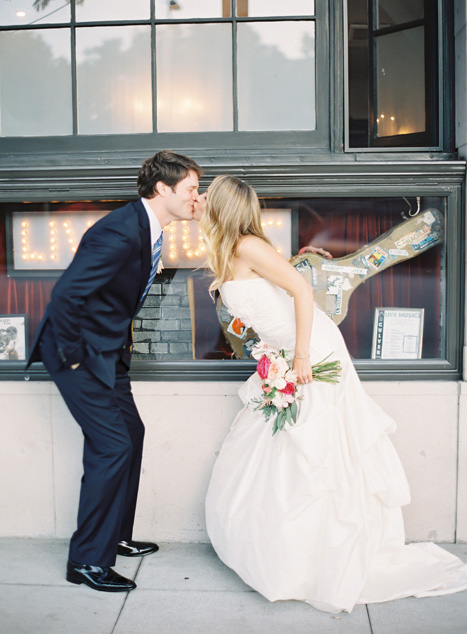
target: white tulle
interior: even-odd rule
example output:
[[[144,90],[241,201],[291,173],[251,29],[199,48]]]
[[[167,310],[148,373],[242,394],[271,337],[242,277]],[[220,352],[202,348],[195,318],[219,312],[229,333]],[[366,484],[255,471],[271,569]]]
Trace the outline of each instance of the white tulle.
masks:
[[[209,537],[221,560],[236,572],[244,581],[271,601],[291,599],[302,600],[321,610],[332,612],[351,611],[355,604],[379,602],[410,596],[428,596],[459,591],[467,588],[467,564],[432,543],[406,545],[401,507],[410,501],[409,487],[402,466],[388,435],[395,430],[395,423],[365,392],[354,369],[339,329],[316,305],[309,353],[314,364],[332,352],[332,357],[341,361],[343,372],[338,386],[316,382],[302,387],[303,396],[296,425],[272,436],[272,424],[247,403],[261,392],[256,373],[241,388],[239,394],[244,404],[224,442],[213,471],[206,500],[206,518]],[[232,313],[254,328],[263,341],[292,352],[295,344],[295,326],[293,301],[282,289],[261,278],[251,280],[228,282],[221,287],[222,299]]]

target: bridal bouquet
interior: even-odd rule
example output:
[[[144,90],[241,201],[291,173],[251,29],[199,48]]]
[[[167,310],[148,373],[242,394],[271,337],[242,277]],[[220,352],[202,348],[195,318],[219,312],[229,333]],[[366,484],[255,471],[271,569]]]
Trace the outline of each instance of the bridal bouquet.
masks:
[[[275,416],[273,427],[273,435],[284,428],[285,424],[294,425],[296,421],[298,412],[298,402],[304,397],[297,395],[298,383],[296,374],[291,368],[284,350],[277,350],[260,341],[252,349],[251,356],[258,361],[256,370],[261,380],[261,385],[263,392],[263,396],[250,401],[256,405],[255,410],[262,410],[267,423],[272,416]],[[340,361],[326,362],[330,355],[312,367],[313,380],[336,383],[341,372]]]

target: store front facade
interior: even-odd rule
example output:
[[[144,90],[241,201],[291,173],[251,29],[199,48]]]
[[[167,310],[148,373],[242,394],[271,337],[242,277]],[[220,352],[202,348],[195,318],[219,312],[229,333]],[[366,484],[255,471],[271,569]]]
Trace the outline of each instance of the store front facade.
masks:
[[[219,173],[231,173],[253,185],[262,200],[264,226],[274,244],[289,258],[306,244],[325,248],[333,253],[334,262],[317,261],[309,270],[322,306],[338,323],[366,388],[399,423],[395,441],[411,480],[414,502],[406,514],[409,539],[467,540],[466,430],[462,415],[467,392],[463,381],[465,253],[465,110],[453,108],[465,98],[465,2],[422,0],[407,3],[396,0],[303,0],[293,3],[259,0],[211,0],[200,4],[192,1],[138,0],[134,3],[43,0],[4,3],[0,11],[0,263],[0,401],[13,451],[5,464],[16,496],[6,493],[3,534],[69,534],[73,521],[71,491],[79,479],[79,429],[74,425],[41,363],[25,372],[25,358],[55,282],[70,260],[84,230],[104,214],[136,197],[136,174],[143,160],[163,148],[187,153],[204,168],[201,190]],[[166,227],[162,271],[135,321],[132,372],[134,391],[147,427],[146,460],[139,515],[144,532],[168,539],[205,540],[202,516],[203,493],[216,452],[239,406],[237,388],[255,369],[248,353],[254,333],[234,329],[235,316],[224,315],[222,328],[209,294],[202,236],[194,222]],[[37,496],[23,484],[18,490],[17,473],[42,473],[35,486],[47,492],[40,528],[34,519]]]

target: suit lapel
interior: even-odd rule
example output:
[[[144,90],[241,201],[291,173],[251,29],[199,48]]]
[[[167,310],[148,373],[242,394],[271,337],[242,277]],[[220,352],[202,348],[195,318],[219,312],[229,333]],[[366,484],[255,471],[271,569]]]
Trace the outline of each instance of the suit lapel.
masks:
[[[139,299],[142,295],[145,289],[150,274],[152,262],[152,253],[151,236],[148,215],[140,199],[134,203],[137,212],[142,245],[142,273],[140,281],[140,287],[138,297],[138,307],[140,303]]]

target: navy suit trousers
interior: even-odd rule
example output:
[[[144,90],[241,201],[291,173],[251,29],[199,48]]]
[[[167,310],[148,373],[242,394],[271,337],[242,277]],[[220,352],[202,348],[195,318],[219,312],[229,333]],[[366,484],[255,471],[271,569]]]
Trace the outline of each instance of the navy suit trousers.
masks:
[[[69,558],[78,563],[100,566],[113,566],[116,559],[117,544],[121,540],[131,540],[140,475],[144,434],[144,426],[137,410],[131,390],[128,369],[121,359],[119,350],[102,354],[111,371],[115,373],[115,386],[110,387],[102,382],[86,368],[85,362],[75,370],[64,367],[57,367],[56,353],[53,346],[43,345],[47,342],[42,340],[41,355],[44,363],[75,419],[81,427],[84,435],[83,468],[78,515],[78,527],[71,539]]]

